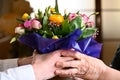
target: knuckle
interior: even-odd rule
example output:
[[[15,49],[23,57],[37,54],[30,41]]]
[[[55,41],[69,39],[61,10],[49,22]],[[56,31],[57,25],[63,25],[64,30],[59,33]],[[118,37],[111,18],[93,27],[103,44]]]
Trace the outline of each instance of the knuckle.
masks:
[[[80,57],[80,53],[79,52],[75,52],[74,57],[75,55],[75,58],[79,59]]]

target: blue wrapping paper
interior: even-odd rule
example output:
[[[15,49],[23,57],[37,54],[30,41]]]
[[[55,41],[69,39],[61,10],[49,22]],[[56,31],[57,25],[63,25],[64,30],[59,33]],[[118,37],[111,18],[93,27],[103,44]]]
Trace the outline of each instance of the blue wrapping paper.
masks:
[[[102,46],[102,44],[97,42],[91,37],[86,38],[81,40],[77,40],[78,38],[81,34],[82,33],[80,29],[77,29],[68,35],[62,38],[55,40],[57,39],[54,39],[44,38],[37,33],[34,32],[29,34],[24,35],[19,38],[19,41],[24,44],[27,45],[32,48],[37,50],[38,53],[47,53],[60,49],[75,49],[75,50],[87,55],[94,57],[99,58]]]

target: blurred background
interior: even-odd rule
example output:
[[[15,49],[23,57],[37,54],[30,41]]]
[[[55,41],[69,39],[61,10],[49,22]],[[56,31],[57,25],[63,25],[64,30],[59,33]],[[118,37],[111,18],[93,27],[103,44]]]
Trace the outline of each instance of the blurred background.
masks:
[[[61,13],[63,13],[65,8],[68,12],[74,12],[79,11],[82,13],[88,14],[89,15],[95,12],[99,12],[100,14],[95,16],[91,16],[94,21],[96,26],[99,30],[99,34],[96,39],[98,42],[103,43],[103,47],[101,52],[101,56],[100,59],[101,59],[108,65],[110,65],[111,62],[120,43],[120,38],[119,34],[120,30],[120,0],[58,0],[59,10],[60,8]],[[41,9],[43,12],[45,8],[50,5],[54,7],[54,4],[55,0],[16,0],[1,0],[0,3],[0,59],[12,58],[21,57],[32,55],[32,51],[34,51],[29,47],[17,42],[11,44],[9,43],[11,39],[14,35],[14,28],[19,25],[18,24],[16,20],[16,18],[20,18],[22,15],[22,14],[26,12],[32,15],[34,15],[34,11],[35,12],[39,9]]]

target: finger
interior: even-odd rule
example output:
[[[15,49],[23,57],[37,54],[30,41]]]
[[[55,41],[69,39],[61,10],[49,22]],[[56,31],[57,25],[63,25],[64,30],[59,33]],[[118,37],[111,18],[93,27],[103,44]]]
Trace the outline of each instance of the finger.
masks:
[[[36,53],[36,49],[35,51],[34,49],[32,57],[33,56],[34,57]]]
[[[76,77],[75,76],[74,80],[84,80],[84,79]]]
[[[39,54],[38,53],[35,49],[33,52],[32,58],[33,56],[32,63],[32,64],[35,63],[36,59],[37,59],[38,55],[41,55]]]
[[[32,64],[33,64],[36,58],[36,50],[34,50],[33,53],[32,57],[33,56]]]
[[[31,56],[36,57],[38,54],[38,53],[35,49],[33,52],[33,55]],[[39,55],[40,55],[41,54],[39,54]]]
[[[60,57],[63,59],[59,60],[63,62],[74,60],[74,58],[70,57]]]
[[[84,55],[81,53],[76,51],[70,50],[66,50],[68,51],[64,51],[60,54],[64,57],[72,57],[78,59],[79,59]]]
[[[55,74],[60,76],[63,77],[75,77],[75,73],[76,75],[78,71],[76,68],[70,68],[72,69],[67,69],[57,70],[56,69]]]
[[[77,68],[79,66],[80,62],[80,60],[76,60],[72,61],[62,62],[57,62],[56,65],[56,67],[63,68],[75,68],[76,67]]]
[[[49,53],[52,53],[53,55],[57,55],[61,56],[61,53],[65,50],[57,50]]]
[[[37,50],[35,49],[33,52],[33,54],[38,54]]]

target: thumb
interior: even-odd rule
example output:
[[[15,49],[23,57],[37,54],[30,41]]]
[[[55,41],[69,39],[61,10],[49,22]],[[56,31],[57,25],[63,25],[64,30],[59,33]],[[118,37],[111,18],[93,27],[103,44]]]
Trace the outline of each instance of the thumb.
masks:
[[[32,65],[36,59],[37,55],[38,54],[36,50],[34,50],[33,53],[32,57],[33,55]]]

